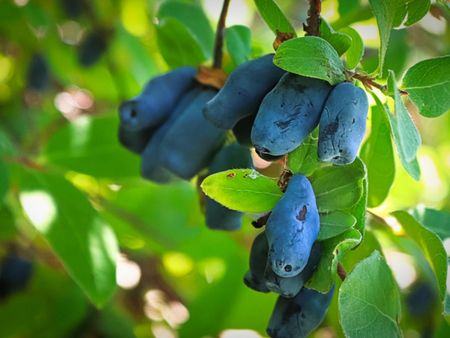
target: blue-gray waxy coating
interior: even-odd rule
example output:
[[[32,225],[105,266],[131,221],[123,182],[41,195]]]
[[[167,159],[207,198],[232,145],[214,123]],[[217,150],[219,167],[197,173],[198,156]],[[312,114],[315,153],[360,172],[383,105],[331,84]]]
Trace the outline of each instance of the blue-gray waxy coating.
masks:
[[[318,154],[320,161],[329,162],[340,165],[352,163],[356,157],[365,132],[368,109],[368,102],[366,93],[362,89],[355,86],[352,83],[346,82],[337,85],[331,92],[326,102],[320,120],[319,127]]]
[[[267,94],[261,104],[254,123],[251,134],[252,141],[255,148],[259,153],[275,156],[283,155],[293,150],[298,147],[313,129],[317,126],[324,103],[332,87],[326,82],[318,79],[308,78],[293,74],[287,73],[281,79],[272,91]]]
[[[209,168],[208,175],[229,169],[252,168],[252,161],[249,148],[235,143],[226,146],[217,153],[213,159]],[[205,216],[206,224],[210,229],[231,230],[236,230],[240,228],[242,224],[242,219],[243,213],[226,208],[209,197],[206,197]]]
[[[320,228],[320,221],[314,193],[311,185],[309,181],[305,176],[299,175],[294,175],[290,180],[286,191],[273,210],[266,225],[266,234],[269,244],[269,259],[273,272],[282,277],[292,277],[298,275],[305,267],[309,258],[312,247],[318,235]]]
[[[303,287],[306,281],[308,281],[317,267],[320,261],[321,254],[320,253],[320,244],[316,242],[313,247],[307,264],[303,270],[297,276],[291,277],[280,277],[275,274],[272,269],[270,264],[266,265],[266,270],[264,275],[266,287],[271,291],[277,293],[286,298],[291,298],[297,295],[298,293]]]
[[[205,104],[216,94],[215,90],[205,87],[201,92],[175,122],[170,128],[161,143],[161,152],[169,155],[162,157],[162,162],[163,166],[176,175],[181,178],[189,180],[201,170],[209,165],[214,155],[224,141],[225,131],[216,127],[203,116],[202,111]]]
[[[244,282],[246,286],[256,291],[261,292],[269,292],[269,289],[266,287],[264,274],[266,266],[268,254],[268,244],[266,236],[264,231],[255,237],[250,253],[249,262],[249,270],[244,277]]]
[[[273,64],[273,54],[268,54],[261,57],[244,63],[235,69],[228,78],[224,86],[214,98],[205,105],[204,112],[206,118],[219,128],[230,129],[241,119],[256,112],[263,98],[276,84],[285,72]]]
[[[121,144],[130,151],[139,154],[141,154],[144,150],[150,139],[155,131],[155,128],[148,128],[140,130],[134,131],[126,129],[121,125],[119,127],[118,137]]]
[[[139,130],[152,127],[157,126],[169,117],[178,104],[183,95],[193,87],[195,83],[196,69],[187,66],[178,68],[163,75],[158,76],[149,81],[140,95],[123,103],[120,108],[120,116],[123,127],[130,130]]]
[[[201,87],[195,87],[185,94],[176,107],[168,119],[155,131],[143,152],[141,158],[142,159],[141,166],[141,173],[144,178],[159,183],[166,183],[170,181],[173,176],[171,173],[162,166],[162,158],[169,156],[171,156],[171,153],[164,153],[161,149],[161,142],[168,131],[180,117],[183,112],[193,103],[197,96],[199,96],[202,91]]]
[[[268,325],[267,334],[272,338],[306,338],[319,326],[324,319],[328,308],[333,297],[334,291],[334,286],[328,293],[324,294],[310,289],[304,288],[298,293],[296,297],[290,299],[279,297],[276,304]]]

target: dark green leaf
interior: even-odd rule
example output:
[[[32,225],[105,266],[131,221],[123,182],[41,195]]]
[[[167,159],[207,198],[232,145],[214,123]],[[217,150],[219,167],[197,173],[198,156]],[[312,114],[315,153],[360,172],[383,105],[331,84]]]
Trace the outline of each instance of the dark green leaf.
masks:
[[[420,113],[427,117],[436,117],[442,115],[450,110],[450,56],[444,56],[422,61],[411,67],[407,72],[403,80],[403,88],[409,93],[409,97],[418,108]]]
[[[288,166],[291,171],[296,174],[298,173],[307,176],[309,176],[319,167],[320,163],[317,153],[317,129],[316,132],[311,133],[300,146],[295,149],[295,150],[288,154]]]
[[[442,241],[450,237],[450,212],[443,210],[439,210],[428,208],[418,207],[412,210],[412,214],[419,222],[439,236]]]
[[[349,48],[345,54],[346,64],[349,69],[354,69],[358,65],[362,58],[364,54],[364,43],[359,33],[354,29],[350,27],[345,27],[339,31],[345,33],[351,37],[351,44]]]
[[[339,56],[343,54],[350,48],[352,41],[352,37],[347,34],[343,32],[336,32],[329,24],[326,20],[322,19],[320,27],[320,37],[327,41],[334,47],[337,52]]]
[[[318,78],[327,81],[332,85],[345,81],[344,66],[333,46],[323,39],[311,36],[292,39],[285,42],[278,48],[273,62],[279,67],[289,72],[308,77]]]
[[[209,176],[202,182],[201,186],[206,195],[230,209],[239,211],[256,213],[269,211],[273,208],[281,197],[282,193],[277,184],[276,180],[270,178],[262,175],[253,169],[237,169],[235,170],[229,170],[217,173]]]
[[[344,166],[329,166],[316,170],[311,178],[311,182],[316,196],[318,207],[321,212],[325,212],[337,210],[349,209],[360,200],[363,191],[362,180],[365,176],[365,167],[358,158],[354,163]]]
[[[346,337],[352,338],[365,337],[369,338],[382,337],[403,337],[398,325],[400,317],[401,308],[400,301],[400,294],[392,274],[384,259],[377,250],[370,257],[360,262],[347,277],[340,287],[339,294],[339,313],[341,325]]]
[[[361,157],[367,166],[369,190],[368,193],[368,206],[375,207],[379,205],[384,201],[388,194],[395,177],[395,166],[393,150],[390,134],[391,133],[389,121],[384,112],[377,106],[373,106],[372,113],[371,134],[364,144],[361,150]]]
[[[307,287],[314,289],[323,293],[327,292],[332,286],[336,277],[337,265],[341,257],[347,252],[359,244],[362,238],[361,233],[354,229],[350,229],[345,232],[337,236],[321,242],[321,259],[316,270],[307,284]]]
[[[444,299],[446,292],[447,264],[447,255],[442,243],[438,236],[418,222],[416,219],[405,211],[397,211],[392,214],[397,220],[404,230],[417,244],[421,249],[425,257],[430,265],[436,276],[442,301]]]
[[[175,18],[185,26],[192,34],[192,35],[198,43],[202,50],[206,58],[210,58],[212,53],[214,42],[214,33],[209,22],[209,21],[201,7],[197,5],[180,1],[164,1],[160,7],[157,16],[159,20],[167,18]]]
[[[407,18],[405,22],[404,21],[404,25],[408,26],[412,25],[416,23],[424,17],[428,12],[430,8],[431,2],[430,0],[407,0],[409,1],[405,1],[405,6],[407,14]]]
[[[160,51],[167,64],[172,68],[189,65],[192,66],[199,66],[206,58],[199,43],[193,35],[183,23],[176,19],[172,18],[163,18],[156,26],[157,38]]]
[[[228,52],[230,56],[236,66],[248,60],[251,50],[251,32],[249,28],[245,26],[240,25],[237,25],[226,28],[225,33],[225,41]]]
[[[258,10],[263,19],[272,31],[277,35],[277,32],[286,33],[291,33],[297,36],[295,30],[290,22],[278,6],[274,0],[254,0]]]
[[[83,117],[61,128],[50,138],[45,151],[47,161],[53,165],[59,166],[66,170],[70,170],[98,177],[109,177],[113,178],[120,177],[138,176],[140,171],[139,157],[130,153],[119,144],[117,135],[119,119],[115,117],[109,116],[108,117],[92,118]]]
[[[317,240],[325,240],[336,236],[346,231],[355,225],[356,221],[355,217],[350,214],[346,212],[340,211],[335,211],[330,213],[320,215],[320,231]]]
[[[22,208],[33,226],[44,236],[71,276],[79,285],[97,307],[103,305],[113,294],[116,286],[115,275],[116,257],[118,253],[117,241],[109,226],[103,222],[84,195],[63,178],[42,173],[30,172],[20,169],[20,193],[19,197]]]

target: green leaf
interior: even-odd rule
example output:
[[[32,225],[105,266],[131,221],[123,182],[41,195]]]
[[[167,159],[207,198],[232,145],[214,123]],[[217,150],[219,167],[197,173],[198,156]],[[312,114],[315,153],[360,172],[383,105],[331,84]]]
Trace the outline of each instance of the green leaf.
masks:
[[[339,0],[338,3],[338,9],[339,15],[340,17],[345,16],[352,12],[352,11],[357,10],[360,6],[360,0]]]
[[[329,166],[316,170],[311,178],[311,183],[316,196],[317,204],[320,212],[325,212],[337,210],[349,209],[358,202],[362,195],[363,188],[362,185],[362,180],[365,176],[365,168],[361,161],[357,159],[352,164],[344,166]]]
[[[354,229],[350,229],[340,235],[321,242],[321,259],[317,268],[307,284],[307,288],[311,288],[323,293],[328,292],[334,283],[336,277],[337,265],[341,257],[347,252],[359,244],[362,238],[360,232]]]
[[[295,30],[290,22],[278,6],[274,0],[254,0],[258,10],[263,19],[272,31],[276,34],[279,32],[284,33],[291,33],[297,36]]]
[[[366,218],[366,213],[368,198],[368,181],[365,177],[362,181],[362,195],[358,202],[350,209],[351,214],[355,217],[356,221],[356,226],[355,224],[354,228],[357,229],[363,236],[365,232]]]
[[[450,110],[450,55],[439,57],[422,61],[414,65],[408,70],[403,79],[403,88],[409,93],[409,97],[417,107],[419,111],[423,116],[430,117],[436,117],[442,115]]]
[[[119,143],[117,135],[119,121],[117,117],[113,116],[107,116],[95,118],[82,117],[59,129],[50,139],[45,150],[46,159],[50,164],[58,166],[66,170],[70,170],[98,177],[108,177],[112,178],[138,176],[140,168],[139,157],[125,150]]]
[[[16,226],[15,216],[11,211],[9,207],[5,205],[0,205],[0,241],[7,240],[14,240],[15,236],[16,235],[18,230]]]
[[[447,255],[442,243],[438,236],[418,222],[414,217],[405,211],[397,211],[392,213],[404,230],[412,240],[414,240],[421,249],[425,257],[430,265],[436,276],[441,297],[443,301],[446,293],[447,263]]]
[[[391,36],[389,45],[387,49],[385,57],[385,61],[383,70],[383,74],[386,78],[388,74],[388,70],[392,70],[396,74],[400,76],[404,71],[406,66],[407,61],[411,52],[408,39],[408,29],[396,29],[391,32]]]
[[[320,26],[320,37],[329,42],[335,49],[339,56],[343,54],[350,48],[352,41],[352,37],[347,34],[343,32],[336,32],[329,24],[326,20],[322,19]]]
[[[330,213],[320,215],[320,231],[317,240],[322,241],[336,236],[348,230],[356,224],[356,218],[347,212],[339,211],[335,211]]]
[[[9,188],[9,173],[8,169],[1,156],[1,150],[0,153],[0,205],[1,207],[4,198]]]
[[[443,240],[450,238],[450,212],[443,210],[439,210],[428,208],[418,207],[412,210],[412,215],[422,224],[427,228],[432,231],[436,234]]]
[[[289,40],[280,45],[276,52],[274,59],[274,63],[279,67],[289,72],[308,77],[321,79],[327,81],[332,85],[345,81],[344,66],[333,46],[325,40],[318,37],[308,36]]]
[[[115,236],[107,224],[103,222],[84,195],[63,178],[43,173],[31,172],[19,169],[20,189],[19,199],[24,212],[36,230],[44,236],[60,260],[71,277],[76,281],[92,302],[98,306],[103,305],[113,294],[116,286],[115,277],[116,257],[118,253],[118,248]]]
[[[414,24],[421,20],[428,12],[430,8],[431,2],[430,0],[405,0],[405,10],[407,14],[407,18],[405,22],[403,24],[407,26],[413,25]]]
[[[277,184],[276,180],[262,175],[253,169],[238,169],[234,170],[229,170],[217,173],[209,176],[202,182],[201,187],[206,195],[228,208],[234,210],[256,213],[265,212],[271,210],[282,196],[282,193]]]
[[[292,152],[288,154],[288,167],[294,174],[298,173],[307,176],[309,176],[319,167],[320,163],[317,153],[317,139],[317,130],[316,130],[308,136],[303,143]]]
[[[236,66],[248,60],[251,50],[251,32],[249,28],[245,26],[241,25],[236,25],[226,28],[224,33],[225,37],[225,43],[229,54],[233,62]]]
[[[381,44],[379,51],[379,57],[378,72],[382,74],[385,57],[390,38],[391,31],[394,26],[396,18],[398,11],[402,9],[402,5],[399,4],[399,2],[404,0],[369,0],[373,13],[376,18]]]
[[[164,1],[160,7],[157,16],[159,20],[167,18],[172,18],[176,19],[186,27],[190,31],[202,50],[206,59],[210,58],[212,53],[214,42],[214,33],[208,19],[200,6],[193,4],[180,1]]]
[[[351,45],[345,53],[346,64],[348,69],[354,69],[358,65],[362,58],[364,54],[364,43],[359,33],[354,29],[350,27],[345,27],[339,31],[345,33],[351,37]]]
[[[393,148],[390,135],[390,124],[384,112],[377,106],[373,106],[371,115],[372,121],[371,134],[362,147],[360,155],[367,167],[369,188],[368,195],[368,206],[375,207],[381,204],[387,196],[395,178],[395,166]]]
[[[173,68],[190,65],[191,66],[199,66],[206,58],[199,43],[193,35],[183,23],[176,19],[172,18],[164,18],[155,26],[157,35],[158,44],[161,54],[169,66]]]
[[[377,250],[370,257],[360,262],[347,277],[342,284],[339,291],[339,311],[340,321],[343,330],[346,337],[351,338],[368,337],[366,338],[385,337],[403,337],[398,325],[401,309],[399,291],[392,274],[384,259]]]

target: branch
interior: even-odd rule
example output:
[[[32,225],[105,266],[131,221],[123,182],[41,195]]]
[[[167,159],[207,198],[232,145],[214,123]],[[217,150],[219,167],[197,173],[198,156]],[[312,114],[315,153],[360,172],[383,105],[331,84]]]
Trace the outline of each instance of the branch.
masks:
[[[306,35],[311,36],[319,36],[320,34],[320,25],[321,21],[320,17],[321,9],[321,0],[309,0],[309,4],[308,17],[305,24],[303,26],[304,32],[305,30]]]
[[[222,69],[223,47],[223,43],[225,24],[229,6],[230,0],[224,0],[219,20],[217,26],[215,41],[214,53],[213,68]]]
[[[385,93],[387,92],[387,86],[376,82],[373,78],[367,75],[360,73],[347,70],[346,71],[346,75],[350,78],[356,79],[360,81],[366,88],[370,90],[374,87]],[[403,95],[408,95],[408,92],[403,90],[399,90],[400,94]]]

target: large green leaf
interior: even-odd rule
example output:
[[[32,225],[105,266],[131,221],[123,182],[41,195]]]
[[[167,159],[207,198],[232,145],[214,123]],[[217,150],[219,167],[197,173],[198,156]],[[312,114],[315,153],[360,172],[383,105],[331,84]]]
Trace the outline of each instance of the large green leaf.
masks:
[[[339,211],[335,211],[330,213],[320,215],[320,231],[317,240],[322,241],[339,235],[352,227],[356,224],[356,220],[354,216],[347,212]]]
[[[331,44],[322,38],[311,36],[298,38],[292,39],[285,42],[278,48],[274,58],[274,63],[279,67],[289,72],[308,77],[318,78],[327,81],[332,85],[345,81],[344,66],[338,54]]]
[[[412,214],[419,222],[439,236],[443,240],[450,238],[450,212],[443,210],[439,210],[428,208],[418,207],[412,210]]]
[[[236,25],[226,28],[224,33],[225,37],[225,43],[229,54],[231,58],[236,66],[248,60],[251,50],[251,33],[250,29],[246,26],[240,25]]]
[[[357,159],[352,164],[344,166],[330,166],[319,169],[315,171],[311,178],[311,183],[316,196],[317,203],[320,211],[323,212],[338,210],[349,209],[359,201],[362,195],[363,188],[362,184],[362,180],[365,176],[365,168],[361,161]]]
[[[67,181],[63,178],[39,172],[34,172],[18,169],[20,189],[19,199],[24,212],[37,231],[43,235],[63,264],[69,274],[80,286],[95,305],[100,306],[110,299],[116,288],[115,277],[116,257],[118,253],[118,248],[115,236],[107,224],[103,222],[84,195]]]
[[[411,239],[414,240],[421,249],[425,257],[430,265],[436,276],[442,300],[444,300],[446,292],[447,264],[447,255],[442,243],[438,236],[418,222],[414,217],[405,211],[397,211],[391,214],[394,216]]]
[[[160,20],[156,26],[158,45],[162,56],[169,66],[172,68],[189,65],[192,66],[199,66],[206,58],[199,43],[188,28],[180,21],[171,17]]]
[[[159,20],[166,18],[174,18],[178,20],[192,33],[192,35],[198,43],[202,50],[206,58],[210,58],[213,50],[214,40],[214,33],[209,22],[209,21],[201,7],[197,5],[181,1],[171,1],[173,0],[163,2],[160,7],[157,16]]]
[[[311,278],[307,283],[307,287],[314,289],[323,293],[329,291],[333,284],[336,277],[337,265],[341,257],[347,252],[356,246],[361,242],[362,237],[360,232],[354,229],[350,229],[338,236],[325,240],[321,242],[321,259],[317,268]]]
[[[346,65],[349,69],[354,69],[358,65],[362,58],[364,54],[364,43],[359,33],[354,29],[350,27],[345,27],[339,31],[345,33],[351,37],[351,44],[349,48],[345,53]]]
[[[379,205],[384,201],[388,194],[395,177],[395,166],[393,148],[390,133],[391,133],[389,121],[384,111],[380,110],[379,106],[372,106],[372,121],[371,134],[364,144],[361,150],[361,157],[367,166],[369,190],[368,193],[368,206],[375,207]]]
[[[295,30],[290,22],[278,6],[274,0],[254,0],[255,3],[260,14],[266,23],[272,31],[276,34],[279,32],[284,33],[291,33],[297,36]]]
[[[281,197],[282,193],[277,184],[276,180],[270,178],[262,175],[253,169],[237,169],[233,170],[229,170],[217,173],[209,176],[202,182],[201,187],[206,195],[230,209],[245,212],[250,212],[255,213],[266,212],[272,209]]]
[[[70,170],[98,177],[109,177],[113,178],[122,177],[138,176],[140,171],[139,157],[130,153],[119,144],[117,134],[119,122],[118,118],[111,116],[97,118],[81,118],[59,129],[50,139],[45,150],[45,155],[47,160],[50,164],[58,166],[66,170]]]
[[[420,113],[427,117],[436,117],[442,115],[450,110],[450,56],[444,56],[422,61],[414,65],[408,70],[403,79],[403,88],[409,93],[409,97],[418,108]]]
[[[392,338],[397,337],[403,337],[398,325],[401,309],[399,291],[392,274],[384,259],[377,250],[370,257],[360,262],[347,277],[340,287],[339,294],[339,310],[340,322],[346,337],[353,338],[363,337],[368,338],[388,337]]]

